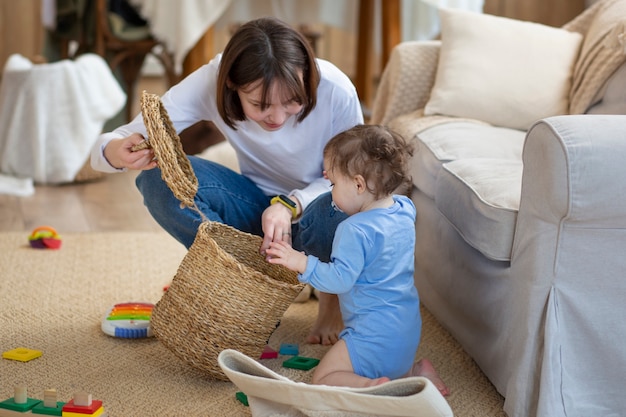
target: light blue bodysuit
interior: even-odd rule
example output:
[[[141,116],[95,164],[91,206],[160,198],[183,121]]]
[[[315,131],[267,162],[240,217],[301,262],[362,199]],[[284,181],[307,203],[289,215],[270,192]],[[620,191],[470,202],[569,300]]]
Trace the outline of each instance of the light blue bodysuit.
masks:
[[[415,208],[411,200],[403,196],[394,196],[394,205],[384,209],[374,209],[352,215],[338,225],[334,238],[330,263],[324,263],[309,254],[306,271],[299,276],[300,281],[306,283],[323,292],[337,294],[345,327],[339,337],[346,342],[353,368],[356,374],[370,378],[387,377],[395,380],[409,371],[414,361],[421,334],[421,320],[418,294],[414,284]]]

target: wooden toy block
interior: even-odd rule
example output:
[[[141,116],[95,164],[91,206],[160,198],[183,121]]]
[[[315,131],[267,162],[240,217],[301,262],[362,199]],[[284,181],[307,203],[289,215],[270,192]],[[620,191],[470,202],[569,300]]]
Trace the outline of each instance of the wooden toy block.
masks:
[[[45,390],[44,391],[44,406],[51,408],[52,408],[56,407],[57,403],[57,394],[56,389],[47,389]]]
[[[104,413],[104,407],[100,407],[92,413],[74,412],[70,412],[63,410],[62,417],[85,417],[89,416],[94,417],[106,417]]]
[[[62,416],[62,409],[65,404],[64,402],[57,402],[57,393],[55,389],[45,389],[44,392],[44,398],[43,402],[37,405],[31,410],[33,414],[41,415]]]
[[[20,347],[7,351],[3,352],[2,357],[6,359],[16,360],[26,362],[39,357],[42,356],[43,352],[38,350],[31,349]]]
[[[90,405],[86,406],[80,406],[75,403],[75,398],[66,403],[63,407],[63,416],[66,416],[66,413],[74,413],[80,415],[82,414],[82,417],[86,414],[95,415],[96,411],[102,408],[102,401],[98,400],[92,400]]]
[[[309,370],[313,368],[319,364],[320,360],[319,359],[297,356],[295,356],[283,362],[282,366],[286,368],[290,368],[304,370]]]
[[[104,409],[100,400],[93,400],[92,395],[84,392],[76,392],[71,400],[62,407],[62,417],[83,417],[90,416],[95,417],[99,416],[106,417],[104,414]]]
[[[49,407],[45,406],[41,403],[35,406],[31,411],[33,415],[40,415],[59,416],[63,416],[62,407],[66,404],[63,402],[57,402],[55,407]]]
[[[273,359],[278,357],[278,352],[274,350],[268,345],[266,345],[260,357],[260,359]]]
[[[92,395],[84,392],[78,392],[74,394],[73,399],[73,403],[75,406],[84,407],[91,407],[93,402]]]
[[[249,406],[248,400],[246,394],[240,391],[238,392],[236,392],[236,399],[240,402],[245,406]]]
[[[282,343],[279,352],[282,355],[298,355],[299,351],[299,347],[298,344],[292,344]]]
[[[29,412],[32,408],[42,401],[27,397],[27,389],[23,386],[16,386],[14,389],[14,397],[8,399],[0,402],[0,417],[18,415]]]
[[[14,399],[15,403],[20,404],[26,404],[28,399],[27,394],[27,388],[23,386],[16,386],[14,389]]]

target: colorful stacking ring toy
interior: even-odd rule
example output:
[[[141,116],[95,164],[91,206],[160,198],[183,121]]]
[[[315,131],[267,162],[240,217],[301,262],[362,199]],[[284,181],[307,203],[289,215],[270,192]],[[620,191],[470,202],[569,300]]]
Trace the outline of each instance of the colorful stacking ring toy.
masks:
[[[154,305],[149,303],[131,302],[114,304],[103,319],[101,327],[103,332],[110,336],[122,338],[144,338],[153,336],[150,326],[150,321]]]
[[[31,247],[39,249],[60,249],[62,241],[59,235],[55,229],[49,226],[40,226],[33,230],[31,234],[28,239]]]

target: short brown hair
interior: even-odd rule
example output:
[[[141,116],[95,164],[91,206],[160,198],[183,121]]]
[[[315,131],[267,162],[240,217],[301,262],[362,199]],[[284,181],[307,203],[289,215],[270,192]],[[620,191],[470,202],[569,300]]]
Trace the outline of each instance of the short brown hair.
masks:
[[[275,81],[284,85],[298,103],[304,105],[297,118],[298,123],[302,121],[316,105],[320,74],[312,48],[304,36],[283,21],[272,17],[266,17],[247,22],[238,28],[223,51],[217,79],[217,107],[220,115],[228,126],[236,130],[235,122],[247,120],[236,90],[260,79],[262,84],[262,103],[266,103],[267,92]],[[304,77],[301,82],[300,71]]]
[[[357,125],[333,137],[326,145],[324,151],[324,158],[328,161],[329,169],[336,170],[339,174],[351,177],[362,174],[366,182],[369,191],[378,199],[391,194],[411,180],[408,171],[408,164],[413,152],[413,148],[401,135],[382,125]]]

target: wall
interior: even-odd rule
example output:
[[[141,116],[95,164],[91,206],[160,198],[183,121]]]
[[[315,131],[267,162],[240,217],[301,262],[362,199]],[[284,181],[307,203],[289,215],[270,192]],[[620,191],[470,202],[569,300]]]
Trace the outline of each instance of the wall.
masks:
[[[581,13],[585,7],[585,0],[485,0],[484,7],[484,12],[491,14],[535,22],[558,27],[568,22]]]

